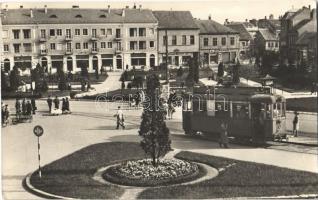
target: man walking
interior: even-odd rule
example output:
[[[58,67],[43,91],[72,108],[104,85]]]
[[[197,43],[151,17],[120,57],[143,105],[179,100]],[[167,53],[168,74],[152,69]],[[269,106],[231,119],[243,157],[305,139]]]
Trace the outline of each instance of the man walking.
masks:
[[[52,101],[51,96],[48,96],[47,102],[48,104],[50,114],[51,113],[52,103]]]
[[[298,137],[299,123],[299,116],[298,118],[299,113],[296,111],[295,110],[295,115],[293,121],[293,131],[294,137]]]
[[[35,113],[36,109],[37,111],[35,99],[33,96],[31,99],[32,111],[34,115]]]
[[[60,102],[57,96],[56,96],[54,100],[55,109],[59,109],[59,104]]]
[[[124,120],[123,111],[122,111],[120,106],[118,106],[118,109],[116,114],[115,115],[116,119],[117,117],[117,125],[116,129],[119,129],[119,125],[120,126],[124,129],[125,129],[124,122]]]

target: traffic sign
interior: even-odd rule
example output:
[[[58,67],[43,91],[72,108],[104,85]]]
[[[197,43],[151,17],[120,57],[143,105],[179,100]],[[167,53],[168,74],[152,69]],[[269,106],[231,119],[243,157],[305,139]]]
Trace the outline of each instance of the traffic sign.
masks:
[[[35,126],[33,130],[34,134],[38,137],[42,136],[44,132],[43,128],[41,126],[37,125],[38,126]]]

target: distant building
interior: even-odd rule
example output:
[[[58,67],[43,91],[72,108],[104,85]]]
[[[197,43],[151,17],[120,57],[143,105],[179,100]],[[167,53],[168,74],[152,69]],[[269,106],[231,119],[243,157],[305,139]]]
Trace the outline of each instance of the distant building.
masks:
[[[292,64],[296,64],[296,57],[297,53],[296,42],[299,38],[299,36],[305,32],[312,32],[316,31],[317,27],[316,20],[316,15],[315,10],[311,10],[310,6],[295,10],[291,10],[286,12],[281,19],[280,45],[281,45],[280,49],[281,59],[282,57],[282,62]]]
[[[279,52],[279,36],[276,34],[267,29],[259,29],[258,33],[256,35],[255,43],[256,47],[256,51],[258,55],[262,56],[263,55],[265,51],[278,52]]]
[[[212,21],[210,16],[208,20],[196,20],[196,23],[200,29],[200,57],[203,58],[203,64],[207,65],[216,64],[220,62],[226,63],[233,62],[238,58],[240,47],[239,32],[218,23],[213,20]]]
[[[196,24],[193,18],[191,13],[188,11],[153,11],[154,16],[157,18],[159,24],[158,25],[158,63],[163,65],[166,61],[166,49],[168,53],[168,64],[170,67],[187,66],[189,59],[193,57],[195,53],[199,53],[199,29]]]
[[[104,66],[111,66],[116,70],[123,70],[126,66],[153,66],[157,65],[157,30],[158,22],[151,10],[139,8],[110,9],[110,5],[108,8],[90,9],[80,9],[77,5],[70,9],[58,9],[45,7],[44,8],[30,9],[9,9],[2,10],[2,33],[4,54],[1,58],[3,61],[6,69],[11,69],[15,65],[30,68],[39,63],[49,71],[55,72],[59,69],[75,72],[80,71],[82,67],[87,67],[89,71],[97,70]]]
[[[274,19],[274,16],[271,14],[267,20],[267,18],[265,15],[264,19],[259,19],[257,24],[259,29],[267,29],[271,32],[276,34],[279,35],[281,28],[281,24],[280,19]]]
[[[313,70],[317,70],[317,31],[313,32],[305,32],[300,35],[298,40],[296,41],[297,55],[297,64],[299,65],[303,65],[303,66],[308,72],[312,72]]]

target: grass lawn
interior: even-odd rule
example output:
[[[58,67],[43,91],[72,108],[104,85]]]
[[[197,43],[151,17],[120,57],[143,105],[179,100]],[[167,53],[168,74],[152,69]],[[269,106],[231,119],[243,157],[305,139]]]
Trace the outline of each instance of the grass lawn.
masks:
[[[317,97],[309,97],[307,98],[297,98],[287,99],[286,101],[287,110],[295,111],[312,112],[317,112]]]
[[[118,198],[123,194],[124,190],[116,186],[113,186],[102,184],[92,179],[94,173],[100,168],[119,161],[130,159],[139,159],[145,157],[144,153],[138,143],[120,142],[114,143],[102,143],[91,145],[44,166],[42,170],[42,179],[39,179],[37,171],[32,174],[31,179],[31,183],[34,187],[46,192],[67,197],[72,197],[78,199],[113,199]]]
[[[236,163],[219,174],[216,178],[192,185],[174,186],[159,188],[153,188],[147,189],[140,194],[137,198],[148,199],[196,199],[219,198],[244,197],[276,196],[281,195],[313,194],[318,192],[318,174],[294,170],[267,165],[241,161],[189,152],[181,152],[175,156],[181,159],[205,163],[216,168],[223,168],[231,164]]]

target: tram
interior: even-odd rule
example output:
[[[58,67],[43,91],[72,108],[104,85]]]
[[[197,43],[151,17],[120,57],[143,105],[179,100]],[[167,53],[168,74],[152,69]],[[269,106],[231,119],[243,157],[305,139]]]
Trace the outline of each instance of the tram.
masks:
[[[183,117],[183,127],[185,134],[194,135],[200,132],[204,134],[217,137],[221,130],[221,123],[225,121],[228,125],[228,136],[233,137],[237,140],[249,141],[255,143],[263,143],[267,141],[276,139],[277,137],[286,136],[286,101],[283,96],[272,94],[270,88],[260,87],[236,87],[238,88],[216,86],[212,87],[194,87],[192,92],[185,92],[183,95],[183,109],[182,113]]]

